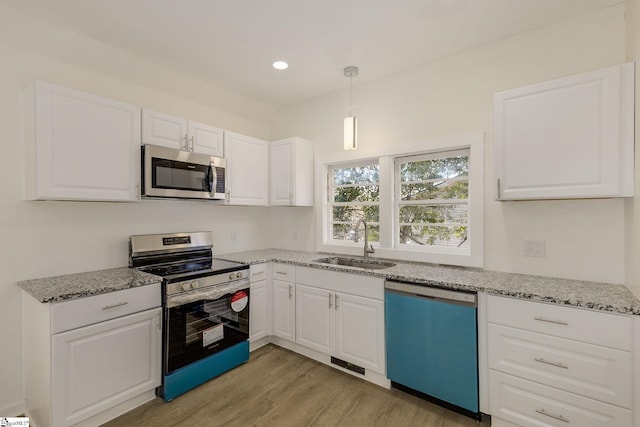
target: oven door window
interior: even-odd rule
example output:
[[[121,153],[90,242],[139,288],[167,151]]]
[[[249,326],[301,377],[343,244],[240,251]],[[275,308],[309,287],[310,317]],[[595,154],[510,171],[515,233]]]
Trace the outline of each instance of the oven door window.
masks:
[[[202,300],[167,309],[166,332],[167,355],[165,368],[167,374],[187,365],[248,339],[249,329],[249,289],[245,289],[224,296],[216,300]]]
[[[157,158],[151,158],[151,179],[153,188],[182,190],[186,190],[202,192],[211,192],[213,181],[212,171],[210,166]]]

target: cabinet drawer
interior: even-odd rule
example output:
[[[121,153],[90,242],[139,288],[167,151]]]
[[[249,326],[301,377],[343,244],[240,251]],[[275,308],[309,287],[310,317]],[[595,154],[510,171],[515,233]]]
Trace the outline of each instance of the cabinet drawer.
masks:
[[[265,263],[261,263],[259,264],[254,264],[250,266],[250,281],[253,282],[264,280],[267,278],[267,264]]]
[[[630,408],[632,404],[632,378],[629,374],[632,370],[632,356],[629,352],[578,342],[489,323],[488,330],[488,351],[490,368],[613,404]]]
[[[628,316],[619,315],[573,308],[564,306],[518,300],[518,299],[488,296],[488,321],[513,327],[569,339],[630,351],[632,339],[632,319]]]
[[[273,279],[285,281],[290,282],[295,282],[296,269],[295,265],[288,264],[274,263],[273,266]]]
[[[514,423],[523,427],[560,426],[599,427],[632,427],[632,411],[570,393],[491,370],[489,377],[489,384],[491,393],[490,406],[491,415]]]
[[[161,302],[161,296],[160,283],[149,285],[63,302],[51,304],[51,325],[53,334],[108,320],[160,306]]]

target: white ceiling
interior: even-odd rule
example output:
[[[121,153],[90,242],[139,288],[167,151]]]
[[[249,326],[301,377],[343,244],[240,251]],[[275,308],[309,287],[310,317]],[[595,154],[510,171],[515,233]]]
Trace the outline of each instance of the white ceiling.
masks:
[[[418,65],[431,60],[591,11],[624,2],[619,0],[224,0],[1,0],[1,4],[145,58],[158,64],[277,107],[294,103],[332,91],[347,88],[349,81],[342,73],[346,65],[357,65],[361,74],[352,81],[354,85]],[[289,62],[290,68],[284,71],[275,71],[270,64],[279,59]]]

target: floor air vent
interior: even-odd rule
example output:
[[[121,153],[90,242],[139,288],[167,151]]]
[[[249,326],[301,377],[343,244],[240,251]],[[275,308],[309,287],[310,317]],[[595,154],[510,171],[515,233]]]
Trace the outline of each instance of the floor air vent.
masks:
[[[342,360],[334,357],[332,355],[331,359],[331,363],[335,364],[341,367],[352,371],[362,375],[365,375],[365,368],[359,366]]]

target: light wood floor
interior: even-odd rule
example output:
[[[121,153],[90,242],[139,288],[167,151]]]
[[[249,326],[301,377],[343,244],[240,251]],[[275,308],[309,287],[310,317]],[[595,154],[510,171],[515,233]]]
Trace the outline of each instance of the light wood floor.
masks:
[[[480,423],[397,390],[387,390],[307,358],[274,345],[268,345],[253,352],[249,362],[167,403],[158,398],[106,424],[107,427],[128,426],[145,427],[168,426],[336,426],[380,426],[487,427],[491,424],[487,419]]]

